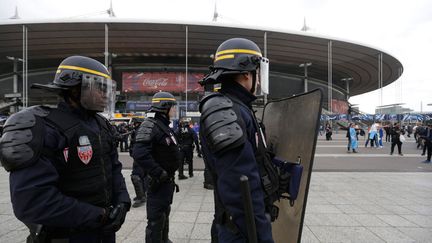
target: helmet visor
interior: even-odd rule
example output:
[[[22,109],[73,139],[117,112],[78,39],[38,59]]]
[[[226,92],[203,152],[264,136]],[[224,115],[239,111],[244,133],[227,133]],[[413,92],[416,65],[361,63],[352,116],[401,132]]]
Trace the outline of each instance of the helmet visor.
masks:
[[[81,90],[81,104],[85,109],[100,112],[107,111],[109,115],[113,111],[113,107],[115,100],[115,86],[110,78],[89,74],[83,74]]]
[[[261,59],[260,57],[259,74],[259,85],[258,85],[256,94],[259,95],[264,95],[269,94],[269,59],[262,57]]]

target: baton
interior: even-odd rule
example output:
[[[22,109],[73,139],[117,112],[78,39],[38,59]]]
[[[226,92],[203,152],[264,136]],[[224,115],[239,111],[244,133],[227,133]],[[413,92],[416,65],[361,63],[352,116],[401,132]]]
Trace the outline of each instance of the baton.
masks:
[[[248,237],[248,242],[251,243],[257,243],[256,225],[255,222],[253,208],[250,191],[249,180],[248,182],[248,177],[244,175],[243,174],[240,178],[241,191],[242,195],[243,204],[245,212],[246,225]]]

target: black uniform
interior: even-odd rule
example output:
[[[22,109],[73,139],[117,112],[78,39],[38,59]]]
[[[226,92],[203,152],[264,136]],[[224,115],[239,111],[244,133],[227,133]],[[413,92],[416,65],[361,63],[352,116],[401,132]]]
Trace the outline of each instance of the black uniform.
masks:
[[[193,157],[194,143],[198,150],[199,151],[200,150],[197,136],[194,130],[190,128],[188,124],[184,124],[180,126],[176,132],[177,138],[178,138],[181,150],[180,157],[179,179],[184,179],[188,178],[184,176],[184,164],[188,164],[188,167],[189,177],[193,177]]]
[[[99,115],[89,115],[84,110],[71,108],[67,103],[60,103],[58,108],[54,109],[43,107],[32,107],[11,116],[5,124],[5,133],[1,140],[2,163],[6,170],[10,171],[10,180],[11,198],[15,215],[32,230],[40,230],[43,224],[40,242],[50,242],[54,239],[66,239],[70,242],[115,242],[115,231],[103,232],[104,213],[109,207],[121,204],[127,205],[126,211],[130,206],[130,200],[121,171],[122,166],[118,159],[118,153],[114,146],[113,132],[109,122]],[[35,240],[33,236],[29,236],[29,241]]]
[[[399,125],[395,125],[390,129],[391,139],[391,150],[390,154],[392,155],[394,151],[394,148],[397,144],[398,150],[399,155],[402,155],[401,146],[402,148],[402,143],[400,140],[400,135],[404,133],[400,128]]]
[[[169,127],[170,122],[166,114],[160,112],[156,112],[153,118],[149,112],[147,117],[143,122],[138,130],[136,137],[136,142],[133,149],[133,156],[135,160],[150,176],[150,187],[147,196],[147,218],[148,222],[146,230],[146,242],[168,242],[169,221],[170,207],[172,203],[174,191],[176,187],[174,180],[174,175],[179,166],[179,147],[173,131]]]
[[[215,223],[218,224],[218,237],[221,242],[244,242],[247,233],[242,199],[240,195],[239,179],[241,175],[245,175],[249,178],[251,189],[251,194],[259,242],[273,242],[271,232],[271,223],[270,219],[274,220],[277,215],[272,215],[274,207],[272,203],[279,198],[278,192],[278,174],[266,152],[260,132],[260,128],[254,116],[250,104],[256,98],[237,83],[233,83],[229,86],[222,87],[221,94],[213,94],[206,97],[200,102],[200,109],[202,115],[200,136],[202,140],[203,153],[208,159],[209,165],[215,179],[215,200],[217,210]],[[209,124],[224,124],[224,122],[229,124],[223,125],[212,131]],[[231,139],[220,138],[217,134],[224,134]],[[229,118],[224,119],[223,113],[232,114]],[[211,117],[216,117],[220,119],[217,123]],[[211,109],[217,105],[219,110]],[[224,143],[217,144],[220,140]]]
[[[142,205],[146,202],[147,198],[148,184],[149,179],[147,175],[147,172],[143,170],[143,169],[134,159],[131,175],[131,180],[133,184],[135,190],[136,196],[134,199],[134,203],[133,203],[132,207],[138,207]],[[139,127],[139,123],[138,123],[132,128],[131,132],[130,137],[131,135],[131,141],[130,148],[129,152],[132,157],[133,153],[133,147],[136,141],[136,134]]]

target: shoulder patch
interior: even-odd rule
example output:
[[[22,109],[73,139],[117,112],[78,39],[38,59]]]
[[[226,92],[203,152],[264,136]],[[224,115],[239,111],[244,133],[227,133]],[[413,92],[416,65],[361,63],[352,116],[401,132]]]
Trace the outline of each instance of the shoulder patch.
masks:
[[[152,136],[154,125],[155,127],[154,121],[148,118],[146,118],[141,124],[137,131],[136,136],[136,142],[149,142],[152,140]]]
[[[42,149],[45,127],[45,123],[42,117],[47,116],[50,112],[49,108],[35,106],[24,110],[14,114],[7,120],[4,126],[4,133],[0,140],[0,159],[3,166],[8,171],[24,168],[34,163],[38,159]]]
[[[203,99],[200,104],[201,118],[201,123],[203,134],[207,141],[211,151],[216,154],[243,145],[245,141],[243,131],[238,121],[238,117],[233,108],[233,102],[227,97],[221,94],[211,94]]]

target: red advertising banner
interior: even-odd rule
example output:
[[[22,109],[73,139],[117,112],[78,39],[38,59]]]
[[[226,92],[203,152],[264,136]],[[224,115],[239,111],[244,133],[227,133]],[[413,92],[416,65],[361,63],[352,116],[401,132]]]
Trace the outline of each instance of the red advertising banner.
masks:
[[[132,92],[150,93],[154,93],[160,91],[174,92],[175,93],[185,92],[186,88],[185,76],[185,72],[122,72],[122,87],[123,91]],[[203,92],[203,88],[197,82],[203,78],[205,74],[201,73],[188,73],[188,86],[187,88],[188,92]]]
[[[347,101],[342,100],[332,99],[332,113],[337,114],[347,114],[348,110],[348,105]]]

